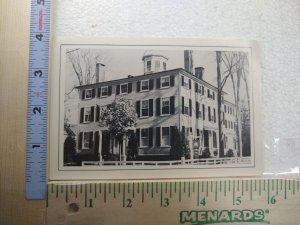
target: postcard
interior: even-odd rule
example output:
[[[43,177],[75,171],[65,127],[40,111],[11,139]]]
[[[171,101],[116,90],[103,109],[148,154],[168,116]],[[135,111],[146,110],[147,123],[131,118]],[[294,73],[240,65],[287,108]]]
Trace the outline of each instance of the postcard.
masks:
[[[241,176],[258,175],[262,173],[263,152],[261,122],[261,105],[260,54],[257,41],[230,40],[174,39],[121,39],[116,38],[80,39],[65,38],[55,40],[51,67],[50,86],[49,153],[50,159],[49,164],[50,180],[72,180],[93,179],[97,180],[122,179],[194,178],[205,177]]]

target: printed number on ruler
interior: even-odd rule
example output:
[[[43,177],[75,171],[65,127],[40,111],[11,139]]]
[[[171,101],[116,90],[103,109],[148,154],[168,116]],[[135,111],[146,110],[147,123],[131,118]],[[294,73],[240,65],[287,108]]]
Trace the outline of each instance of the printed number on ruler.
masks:
[[[27,133],[26,156],[26,197],[29,199],[44,199],[46,192],[46,170],[47,122],[47,110],[48,88],[48,62],[49,58],[48,53],[49,48],[50,16],[50,0],[32,0],[31,5],[30,45],[29,52],[28,100],[27,117]]]
[[[59,214],[58,212],[65,213],[64,209],[75,208],[82,211],[77,215],[91,218],[84,224],[94,225],[98,225],[97,221],[108,221],[100,224],[116,224],[122,222],[122,224],[133,224],[134,215],[143,215],[143,220],[139,223],[144,224],[150,220],[155,224],[208,224],[225,222],[230,223],[246,222],[269,223],[279,220],[275,217],[285,210],[292,212],[298,211],[292,209],[299,205],[300,198],[299,181],[295,180],[268,179],[262,180],[252,180],[226,180],[204,181],[150,182],[128,183],[74,184],[76,185],[67,185],[49,184],[48,187],[47,203],[49,224],[56,224],[55,218],[65,218],[65,223],[59,223],[74,225],[68,221],[68,216]],[[120,219],[109,217],[110,212],[118,211]],[[160,217],[149,217],[147,213],[150,208],[153,215],[160,214]],[[165,221],[162,210],[166,210],[169,223]],[[289,219],[299,218],[298,212]],[[133,215],[129,214],[133,208]],[[288,202],[288,207],[283,204]],[[72,214],[73,220],[76,215]],[[79,217],[76,221],[81,222]],[[297,224],[295,223],[285,223],[288,224]]]

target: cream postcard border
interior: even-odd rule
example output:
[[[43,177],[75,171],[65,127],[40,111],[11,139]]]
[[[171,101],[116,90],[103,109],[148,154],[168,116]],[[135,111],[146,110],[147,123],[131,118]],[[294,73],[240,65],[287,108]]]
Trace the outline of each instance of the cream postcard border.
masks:
[[[50,100],[49,109],[49,119],[48,154],[49,158],[48,163],[49,178],[51,181],[56,180],[92,180],[133,179],[161,179],[214,177],[231,176],[250,176],[262,174],[263,160],[263,150],[261,121],[261,87],[260,64],[260,53],[257,41],[231,40],[197,39],[196,38],[176,39],[175,38],[161,39],[132,38],[128,39],[122,38],[63,38],[53,41],[54,48],[51,60],[49,81],[50,85],[49,92]],[[65,44],[70,45],[107,45],[148,46],[171,47],[176,49],[176,46],[191,48],[201,48],[201,50],[226,51],[241,49],[251,49],[251,58],[249,58],[250,72],[249,80],[250,85],[251,111],[252,118],[251,131],[251,155],[254,159],[254,163],[253,167],[241,167],[241,165],[231,165],[231,167],[220,167],[216,166],[207,168],[196,168],[196,166],[166,167],[165,166],[152,168],[146,167],[131,168],[118,166],[118,168],[107,168],[96,170],[96,166],[88,167],[75,167],[62,170],[62,162],[63,151],[58,151],[57,146],[63,147],[63,142],[59,142],[58,136],[63,129],[63,124],[58,122],[60,118],[63,118],[63,112],[64,84],[65,80],[63,76],[65,68],[64,63],[65,55],[61,55],[61,45]]]

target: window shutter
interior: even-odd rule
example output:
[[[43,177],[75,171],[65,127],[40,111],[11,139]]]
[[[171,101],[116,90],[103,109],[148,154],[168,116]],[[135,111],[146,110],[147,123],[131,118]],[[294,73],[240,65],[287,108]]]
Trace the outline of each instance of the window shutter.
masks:
[[[195,93],[199,92],[198,91],[198,83],[195,82]]]
[[[159,116],[160,116],[160,110],[161,112],[160,107],[160,98],[157,98],[156,101],[156,115]]]
[[[137,92],[140,92],[140,88],[141,82],[139,80],[137,83]]]
[[[211,121],[211,109],[209,105],[208,108],[208,120]]]
[[[175,143],[176,135],[176,127],[175,126],[171,126],[170,129],[171,134],[170,138],[170,142],[172,146],[172,143]]]
[[[214,113],[214,121],[216,124],[216,112],[215,108],[213,109]]]
[[[85,90],[82,90],[82,100],[86,99],[85,98]]]
[[[92,89],[92,98],[95,98],[96,94],[96,89]]]
[[[160,78],[157,78],[156,81],[156,88],[159,89],[160,89]]]
[[[108,86],[108,96],[111,96],[112,92],[112,86]]]
[[[196,102],[196,117],[198,120],[199,116],[199,102]]]
[[[185,137],[185,126],[182,126],[182,132]]]
[[[92,149],[93,147],[93,132],[89,132],[89,149]]]
[[[197,129],[197,136],[200,136],[200,131],[201,130]]]
[[[152,117],[153,115],[153,99],[149,99],[149,116]]]
[[[132,91],[132,83],[128,83],[128,93],[131,93]]]
[[[173,74],[171,77],[170,75],[170,86],[172,86],[172,88],[175,84],[175,79]]]
[[[215,100],[215,92],[213,90],[213,100]]]
[[[182,114],[184,114],[184,97],[182,97]]]
[[[160,147],[161,143],[160,142],[160,127],[156,127],[156,146],[159,147]]]
[[[137,101],[136,104],[136,112],[139,118],[140,116],[140,101]]]
[[[100,117],[100,107],[98,104],[96,107],[96,121],[99,121]]]
[[[210,98],[210,89],[208,89],[207,92],[207,97]]]
[[[152,147],[153,145],[153,129],[151,126],[149,129],[149,147]]]
[[[181,79],[182,86],[184,86],[184,76],[182,76]]]
[[[80,113],[80,123],[83,123],[84,112],[84,108],[81,108]]]
[[[101,88],[97,88],[97,97],[100,98],[101,94]]]
[[[175,114],[175,96],[171,96],[170,99],[170,114]]]
[[[189,78],[189,89],[191,89],[191,80]]]
[[[82,144],[83,132],[81,132],[79,133],[78,142],[78,149],[82,149]]]
[[[91,109],[91,117],[90,121],[93,122],[94,120],[94,108],[96,107],[92,106]]]
[[[202,108],[202,114],[203,116],[202,117],[204,121],[205,119],[205,105],[203,103]]]
[[[138,129],[140,128],[136,129],[136,134],[138,145],[139,147],[140,145],[140,129]]]
[[[189,130],[192,134],[193,131],[191,126]]]
[[[189,116],[192,116],[192,101],[193,100],[189,99]]]
[[[202,95],[204,95],[204,86],[202,86]]]
[[[117,85],[116,88],[116,92],[118,96],[120,93],[120,85]]]
[[[155,80],[151,79],[149,81],[149,90],[153,90],[154,86],[154,81]]]
[[[96,131],[94,135],[94,144],[95,142],[94,147],[94,151],[96,156],[98,156],[99,142],[99,131]]]

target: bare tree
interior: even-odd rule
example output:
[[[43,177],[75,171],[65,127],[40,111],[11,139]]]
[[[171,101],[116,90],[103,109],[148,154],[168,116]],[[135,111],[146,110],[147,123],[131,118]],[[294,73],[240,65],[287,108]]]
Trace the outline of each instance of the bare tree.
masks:
[[[224,157],[225,156],[224,151],[224,144],[225,136],[224,136],[222,127],[224,118],[222,118],[222,112],[221,108],[223,100],[223,89],[229,77],[234,73],[237,62],[233,59],[235,58],[228,58],[227,63],[224,63],[224,57],[226,58],[224,55],[224,52],[218,51],[216,52],[217,70],[217,81],[218,91],[217,95],[218,109],[219,137],[220,157]],[[222,72],[221,65],[221,64],[225,64],[225,70],[226,71]],[[234,93],[235,95],[235,90]]]
[[[237,140],[238,152],[241,153],[242,145],[242,134],[241,115],[240,104],[241,100],[240,95],[241,86],[241,82],[244,82],[246,88],[248,107],[250,111],[250,100],[248,86],[247,78],[248,74],[248,57],[247,53],[243,52],[220,52],[219,59],[219,64],[221,63],[225,66],[225,70],[223,74],[224,75],[219,87],[220,90],[222,90],[228,78],[230,78],[232,83],[234,98],[236,107],[236,111],[235,115],[236,119],[236,125],[237,123],[236,130]]]
[[[66,55],[67,54],[68,61],[71,65],[73,69],[74,74],[76,78],[76,84],[74,84],[74,86],[66,95],[70,94],[74,89],[74,87],[78,85],[79,86],[94,83],[96,79],[96,64],[98,63],[102,63],[106,64],[107,59],[103,53],[96,52],[95,50],[87,49],[82,49],[79,48],[75,49],[67,49]]]

